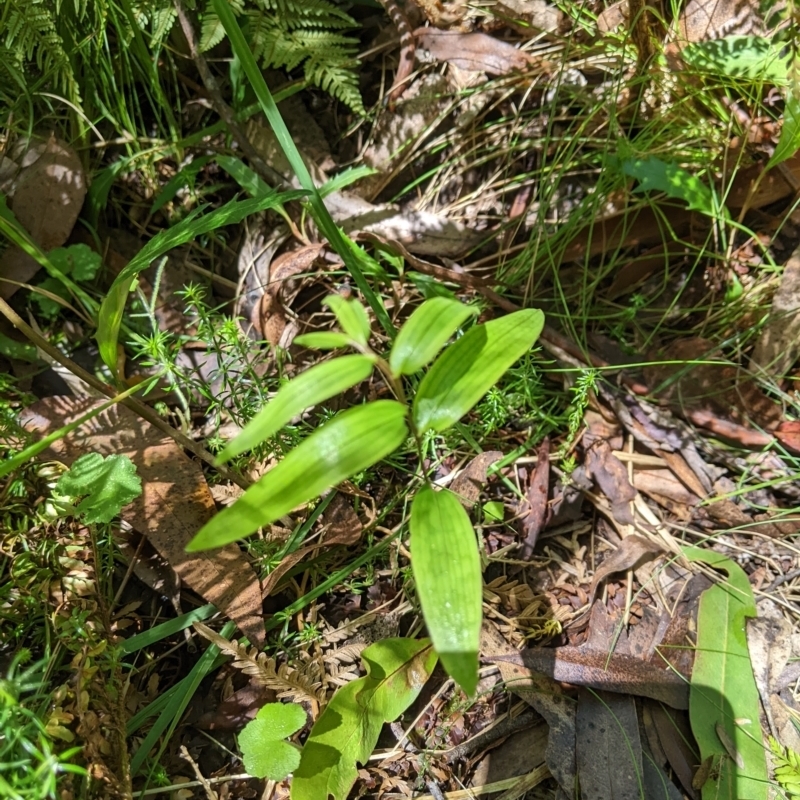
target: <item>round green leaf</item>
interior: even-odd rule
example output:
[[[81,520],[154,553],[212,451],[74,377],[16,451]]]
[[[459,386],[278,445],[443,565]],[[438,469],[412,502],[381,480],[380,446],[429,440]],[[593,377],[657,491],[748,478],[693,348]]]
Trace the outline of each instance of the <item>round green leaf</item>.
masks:
[[[188,544],[187,551],[192,552],[221,546],[248,535],[279,518],[333,486],[384,458],[402,444],[408,434],[406,420],[407,406],[396,401],[381,400],[345,411],[310,435],[257,483],[250,487],[238,501],[213,517]]]
[[[300,750],[283,740],[301,728],[306,723],[306,713],[301,706],[292,704],[270,703],[261,708],[254,719],[246,725],[239,735],[238,740],[245,768],[249,774],[255,777],[279,781],[298,768],[300,761]]]
[[[477,686],[479,641],[482,618],[482,576],[475,534],[467,514],[456,495],[447,490],[435,491],[427,485],[413,499],[410,518],[412,569],[425,622],[435,648],[446,670],[467,694],[473,694]]]
[[[454,300],[443,297],[437,297],[426,301],[415,310],[400,330],[391,351],[389,362],[392,372],[396,375],[408,375],[418,371],[428,364],[460,326],[471,316],[477,313],[476,309]]]
[[[340,393],[366,379],[373,369],[373,359],[363,355],[347,355],[312,367],[284,385],[268,403],[223,450],[218,457],[218,463],[224,463],[235,456],[252,449],[276,433],[294,417],[304,410]]]
[[[529,350],[540,334],[544,324],[544,314],[535,308],[516,312],[473,328],[447,349],[432,366],[421,382],[414,400],[412,415],[418,430],[441,432],[454,424],[474,406],[516,360]]]

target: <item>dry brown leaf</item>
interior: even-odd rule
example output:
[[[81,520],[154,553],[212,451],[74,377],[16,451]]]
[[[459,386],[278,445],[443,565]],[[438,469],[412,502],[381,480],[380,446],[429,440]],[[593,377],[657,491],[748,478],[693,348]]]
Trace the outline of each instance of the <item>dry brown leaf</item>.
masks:
[[[623,538],[617,550],[607,558],[603,562],[596,572],[588,593],[589,602],[593,601],[598,585],[610,575],[616,573],[634,569],[662,552],[662,548],[657,543],[637,534],[632,534]]]
[[[292,568],[321,547],[340,545],[351,545],[358,541],[364,528],[349,502],[342,495],[337,494],[331,502],[323,515],[323,521],[329,526],[323,539],[301,548],[287,555],[263,581],[262,591],[265,598],[274,592],[282,577]]]
[[[142,482],[143,494],[122,510],[121,517],[146,537],[174,569],[184,584],[215,605],[237,623],[252,642],[263,645],[265,637],[261,605],[261,592],[257,576],[238,546],[231,544],[209,553],[187,554],[184,548],[195,534],[215,513],[214,501],[199,465],[188,458],[177,444],[125,407],[117,405],[108,409],[52,445],[45,453],[50,457],[70,464],[83,454],[93,452],[103,455],[127,455],[135,465]],[[35,403],[22,413],[21,422],[29,430],[48,433],[67,424],[100,405],[99,401],[66,397],[50,397]]]
[[[626,800],[640,797],[643,768],[643,757],[636,706],[633,698],[602,692],[591,692],[584,689],[579,693],[576,721],[576,744],[578,769],[582,798],[607,798],[611,800]]]
[[[21,170],[15,182],[10,206],[19,222],[39,247],[46,252],[64,244],[72,231],[83,203],[87,188],[82,165],[75,151],[64,142],[52,135],[45,145],[34,145],[30,150],[41,149],[41,155],[32,163]],[[26,283],[39,271],[39,263],[15,246],[11,246],[0,258],[0,277]],[[8,300],[19,287],[0,280],[0,296]]]
[[[608,441],[597,441],[586,451],[586,465],[587,473],[591,475],[601,490],[610,501],[612,513],[615,519],[622,524],[633,524],[633,518],[629,504],[635,499],[637,492],[630,482],[625,466],[614,455]]]
[[[576,775],[575,752],[575,707],[558,682],[540,672],[531,672],[517,662],[519,654],[504,638],[491,622],[484,620],[481,633],[480,651],[483,658],[496,662],[504,682],[508,688],[536,710],[546,721],[549,727],[546,763],[562,790],[571,798],[574,794]]]
[[[490,75],[503,75],[516,70],[523,70],[536,62],[534,58],[510,44],[486,34],[478,33],[463,33],[456,31],[446,31],[435,28],[421,28],[414,32],[419,47],[427,49],[436,60],[450,63],[461,69],[476,72],[484,72]]]
[[[198,720],[196,724],[199,729],[222,731],[238,731],[254,718],[261,707],[267,703],[276,701],[276,692],[260,684],[251,678],[250,682],[219,703],[213,711],[206,712]]]
[[[550,445],[549,438],[545,437],[541,444],[537,453],[537,462],[525,496],[524,507],[526,511],[523,521],[525,536],[521,549],[520,558],[524,560],[531,560],[540,532],[546,523],[549,508],[547,503],[549,486],[550,463],[549,459]]]
[[[325,246],[324,244],[315,244],[301,247],[278,256],[270,267],[270,280],[258,305],[254,307],[254,313],[251,319],[256,329],[274,346],[288,347],[290,342],[281,342],[287,324],[287,320],[283,304],[285,300],[281,295],[285,282],[294,276],[311,269],[321,254]]]
[[[770,376],[781,377],[791,368],[800,352],[800,245],[787,260],[778,290],[773,297],[769,320],[757,339],[750,364],[750,369],[758,374],[762,371]]]
[[[458,474],[449,487],[451,491],[457,495],[464,506],[469,510],[476,503],[487,480],[487,471],[490,466],[502,458],[504,454],[499,451],[488,451],[478,455]]]

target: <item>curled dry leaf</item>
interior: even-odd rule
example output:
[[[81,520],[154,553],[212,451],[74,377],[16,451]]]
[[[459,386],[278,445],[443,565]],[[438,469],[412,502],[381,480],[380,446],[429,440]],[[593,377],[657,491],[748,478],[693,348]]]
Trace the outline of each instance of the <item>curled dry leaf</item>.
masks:
[[[349,502],[342,494],[337,494],[323,514],[323,519],[326,529],[323,540],[300,548],[284,557],[280,564],[266,577],[263,583],[262,591],[265,598],[274,592],[282,577],[293,567],[302,561],[305,557],[322,547],[328,547],[338,545],[352,545],[360,538],[363,528],[362,524]]]
[[[657,543],[637,534],[632,534],[622,539],[620,546],[612,555],[605,559],[596,572],[588,593],[590,603],[593,599],[598,586],[605,579],[612,574],[633,569],[662,552],[662,548]]]
[[[503,457],[503,453],[499,451],[487,451],[473,458],[469,463],[455,478],[449,488],[453,493],[457,495],[462,504],[469,510],[477,501],[486,482],[488,468]]]
[[[259,304],[255,307],[251,321],[257,329],[272,346],[288,347],[289,342],[282,341],[287,325],[284,303],[288,298],[282,297],[282,290],[286,281],[298,274],[310,270],[320,256],[326,245],[314,243],[283,254],[277,257],[270,267],[270,279]]]
[[[258,578],[238,546],[232,544],[209,553],[187,554],[184,548],[197,531],[214,515],[215,505],[200,466],[188,458],[177,444],[126,408],[120,405],[111,407],[52,445],[45,453],[49,457],[70,464],[85,453],[127,455],[133,462],[142,481],[142,495],[122,510],[120,517],[145,536],[174,569],[183,582],[234,620],[253,643],[263,644],[265,637],[261,608],[261,594]],[[33,404],[21,414],[21,424],[29,430],[47,434],[82,416],[98,405],[99,401],[66,397],[50,397]]]
[[[87,188],[82,164],[75,151],[64,142],[52,135],[46,143],[33,143],[22,159],[23,167],[13,184],[13,194],[10,205],[18,221],[28,232],[35,243],[46,252],[64,244],[72,231],[83,203]],[[39,269],[39,263],[15,246],[10,246],[0,259],[0,277],[19,282],[28,282]],[[19,287],[5,281],[0,281],[0,295],[7,300]],[[38,150],[38,158],[31,160]]]

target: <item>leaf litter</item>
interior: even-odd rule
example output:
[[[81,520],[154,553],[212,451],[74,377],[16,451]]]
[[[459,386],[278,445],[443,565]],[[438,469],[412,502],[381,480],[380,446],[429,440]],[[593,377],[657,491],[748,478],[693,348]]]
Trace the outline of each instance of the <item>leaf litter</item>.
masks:
[[[486,468],[525,439],[507,421],[502,448],[478,454],[449,486],[469,507],[490,498],[518,515],[487,531],[487,595],[499,628],[485,622],[480,655],[498,669],[483,685],[487,719],[498,718],[506,694],[499,681],[536,708],[548,724],[547,769],[563,795],[570,796],[578,775],[585,797],[674,796],[679,782],[689,797],[723,782],[737,761],[751,767],[736,742],[743,724],[758,728],[760,720],[719,714],[698,753],[687,750],[686,695],[698,633],[694,628],[698,602],[732,586],[713,572],[699,582],[681,555],[679,544],[710,541],[719,552],[744,564],[750,585],[774,593],[784,624],[746,626],[758,689],[772,734],[787,737],[798,704],[776,670],[788,659],[786,640],[796,621],[796,553],[790,537],[797,533],[796,494],[787,482],[798,437],[781,391],[738,366],[737,353],[682,330],[667,333],[667,341],[627,342],[629,360],[606,360],[621,378],[615,385],[598,378],[577,420],[570,469],[539,438],[533,462],[516,461],[490,476]],[[506,207],[507,188],[487,188],[477,170],[451,169],[431,195],[424,186],[415,201],[399,207],[376,198],[400,175],[425,166],[426,148],[450,146],[456,164],[473,144],[467,135],[454,144],[437,137],[437,126],[450,112],[462,132],[512,86],[518,70],[543,78],[540,98],[563,91],[567,82],[551,81],[547,60],[491,35],[427,27],[417,32],[418,44],[442,64],[441,73],[415,75],[392,115],[381,115],[365,154],[385,173],[357,185],[354,193],[336,192],[328,201],[338,223],[405,261],[405,270],[391,275],[390,310],[398,318],[418,300],[423,274],[463,297],[506,287],[484,264],[485,251],[464,256]],[[222,584],[208,574],[211,558],[184,555],[182,547],[214,511],[205,479],[176,447],[153,437],[135,417],[116,409],[107,414],[107,428],[81,432],[51,454],[67,464],[83,452],[140,452],[137,466],[154,499],[122,515],[182,577],[182,581],[235,618],[253,643],[263,643],[261,592],[279,611],[320,578],[314,563],[359,542],[365,527],[351,503],[337,494],[310,543],[286,555],[259,587],[255,572],[236,545],[225,547],[235,567]],[[325,599],[330,606],[296,610],[299,626],[319,625],[330,637],[344,636],[339,657],[326,659],[326,647],[281,653],[273,661],[239,643],[215,641],[235,659],[233,670],[267,676],[286,692],[307,685],[307,703],[328,703],[335,687],[359,679],[357,669],[334,673],[360,645],[332,621],[346,611],[396,604],[395,570],[403,545],[392,551],[392,569],[376,570],[367,589],[340,588]],[[251,321],[258,336],[307,358],[291,340],[302,327],[319,322],[309,288],[335,280],[319,263],[321,245],[300,242],[275,255],[288,233],[265,246],[264,273],[247,279],[256,300]],[[637,209],[639,197],[617,197],[587,231],[573,230],[556,262],[568,285],[574,260],[605,257],[622,247],[642,258],[642,249],[660,240],[659,219],[692,243],[697,219],[673,203]],[[381,747],[378,768],[359,756],[362,785],[383,794],[408,793],[423,771],[434,787],[460,782],[436,757],[425,769],[416,753]],[[788,322],[769,321],[759,332],[753,361],[777,382],[793,367],[791,260],[771,304]],[[665,257],[672,266],[686,264],[685,244],[609,276],[597,293],[620,303],[649,296]],[[410,735],[421,745],[435,740],[451,749],[478,730],[474,717],[426,699]],[[744,199],[757,167],[739,170],[726,200],[729,210],[764,208],[793,191],[783,173],[772,172]],[[554,36],[564,21],[551,6],[513,3],[508,27],[528,40],[533,34],[520,18]],[[552,384],[561,380],[559,370],[588,370],[600,360],[576,342],[539,366]],[[71,419],[84,402],[57,397],[28,409],[42,433]],[[504,76],[474,107],[446,100],[447,89],[487,80],[477,72]],[[214,727],[234,726],[255,708],[248,685],[230,693],[234,713],[220,706]],[[720,293],[704,293],[689,279],[666,300],[684,309]],[[691,43],[709,38],[691,17],[703,17],[695,2],[683,14],[680,27]],[[288,175],[260,126],[248,131],[269,164]],[[539,286],[530,278],[534,306],[542,285],[559,283],[533,256]],[[530,234],[542,199],[512,217]],[[717,765],[697,776],[713,736]],[[791,451],[747,454],[742,448],[773,447],[777,439]],[[323,150],[312,157],[329,169],[341,154]],[[564,109],[586,101],[577,79]],[[678,361],[635,371],[630,360]],[[366,496],[379,507],[387,487],[370,486]],[[138,561],[144,551],[133,538],[126,546]],[[642,171],[640,188],[653,185],[654,174]],[[743,280],[754,272],[754,263],[740,262]],[[526,647],[535,636],[549,641],[547,647]],[[441,12],[426,7],[427,16],[442,25]],[[295,276],[314,270],[308,281],[294,281]],[[535,140],[536,124],[523,133]],[[457,193],[476,186],[463,201]],[[714,284],[714,268],[702,277]]]

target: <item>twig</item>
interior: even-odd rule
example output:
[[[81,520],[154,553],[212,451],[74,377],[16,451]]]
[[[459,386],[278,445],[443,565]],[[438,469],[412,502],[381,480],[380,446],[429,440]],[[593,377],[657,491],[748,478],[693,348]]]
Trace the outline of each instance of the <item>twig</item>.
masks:
[[[137,398],[130,397],[120,402],[128,408],[170,437],[177,443],[217,470],[221,476],[245,489],[249,488],[250,484],[246,479],[235,474],[225,467],[216,465],[214,456],[195,441],[175,429],[167,423],[152,409]],[[0,312],[21,332],[32,342],[48,355],[90,386],[108,397],[114,398],[117,394],[112,388],[81,367],[66,356],[32,328],[10,307],[6,301],[0,298]]]
[[[180,0],[174,0],[174,4],[181,27],[189,47],[190,55],[196,66],[209,96],[211,104],[235,138],[256,172],[265,180],[274,186],[289,188],[287,179],[264,161],[239,125],[232,109],[223,99],[216,80],[199,48],[192,24]]]

